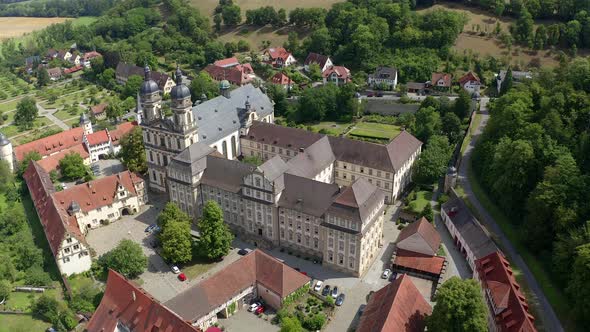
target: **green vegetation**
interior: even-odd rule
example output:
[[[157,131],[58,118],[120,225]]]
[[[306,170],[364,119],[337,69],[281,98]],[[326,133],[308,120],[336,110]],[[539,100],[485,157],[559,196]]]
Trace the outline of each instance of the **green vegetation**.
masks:
[[[114,248],[108,252],[100,256],[97,261],[94,270],[105,276],[109,268],[114,270],[131,279],[135,278],[145,271],[147,267],[147,258],[144,254],[140,245],[139,244],[128,239],[124,239]]]
[[[32,315],[20,315],[0,314],[0,332],[17,332],[40,331],[44,331],[48,328],[51,327],[51,323],[49,323],[33,318]]]
[[[222,210],[215,201],[210,200],[205,203],[202,216],[199,221],[198,225],[200,232],[200,237],[196,243],[196,248],[202,257],[206,257],[213,260],[222,258],[228,254],[230,249],[231,243],[233,239],[233,235],[230,231],[226,223],[224,223]]]
[[[412,191],[408,196],[408,200],[409,200],[407,205],[410,210],[411,211],[416,214],[421,214],[424,209],[430,202],[432,198],[432,192],[430,191],[420,190],[422,191]]]
[[[353,138],[367,138],[388,141],[393,138],[397,136],[401,132],[401,128],[399,126],[379,123],[369,123],[361,122],[354,125],[354,128],[348,135]]]
[[[185,263],[191,261],[193,249],[193,242],[190,231],[191,219],[187,214],[180,210],[175,203],[169,202],[159,217],[159,222],[162,226],[158,236],[162,246],[161,255],[164,260],[173,263]],[[174,215],[174,218],[169,218]]]
[[[147,160],[143,140],[142,131],[141,127],[137,126],[133,130],[132,132],[121,139],[121,151],[118,153],[121,160],[130,171],[144,174],[147,170]]]

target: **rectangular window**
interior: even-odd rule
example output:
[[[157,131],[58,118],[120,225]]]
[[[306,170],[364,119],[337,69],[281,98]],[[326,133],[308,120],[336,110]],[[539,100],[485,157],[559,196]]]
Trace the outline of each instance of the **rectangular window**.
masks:
[[[369,175],[373,175],[373,170],[371,169],[369,169]]]

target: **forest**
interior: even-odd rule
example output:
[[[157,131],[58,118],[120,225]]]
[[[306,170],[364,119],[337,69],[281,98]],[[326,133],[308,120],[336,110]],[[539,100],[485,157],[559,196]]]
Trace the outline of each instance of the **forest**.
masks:
[[[490,120],[474,152],[473,165],[478,179],[498,205],[514,224],[513,228],[521,230],[520,237],[540,261],[549,262],[547,267],[554,278],[570,298],[577,318],[590,323],[590,259],[590,150],[590,60],[580,58],[553,70],[541,70],[535,79],[530,82],[505,88],[505,93],[490,104]]]
[[[74,1],[68,0],[55,0],[33,1],[22,2],[15,0],[0,0],[0,16],[14,16],[37,17],[68,17],[91,16],[97,16],[101,15],[115,4],[118,0],[78,0]]]

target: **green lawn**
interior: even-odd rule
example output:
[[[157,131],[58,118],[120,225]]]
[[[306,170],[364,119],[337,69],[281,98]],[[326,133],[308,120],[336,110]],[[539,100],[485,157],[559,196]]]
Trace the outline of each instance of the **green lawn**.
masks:
[[[430,191],[418,191],[416,194],[416,199],[411,201],[408,203],[408,207],[415,213],[421,213],[425,206],[431,201],[432,197],[432,192]]]
[[[2,113],[8,111],[15,110],[17,106],[18,102],[18,100],[13,100],[15,101],[12,101],[0,103],[0,113]]]
[[[83,110],[79,107],[77,107],[76,112],[77,113],[70,113],[70,112],[63,109],[58,111],[52,114],[55,116],[59,119],[62,120],[67,120],[80,115],[82,111]]]
[[[44,331],[51,326],[51,324],[35,319],[30,315],[14,315],[0,314],[0,332],[40,332]]]
[[[213,262],[206,260],[202,260],[198,259],[200,260],[194,261],[184,266],[183,265],[182,272],[186,273],[187,278],[192,279],[194,279],[200,275],[204,274],[206,272],[213,267],[216,263],[217,262]]]
[[[353,137],[370,138],[384,140],[389,140],[397,136],[401,131],[400,127],[393,125],[377,123],[366,122],[362,122],[356,124],[354,129],[348,134]]]
[[[73,20],[72,23],[73,26],[76,27],[84,25],[89,25],[93,23],[97,20],[97,17],[91,16],[86,16],[82,17],[79,17]]]
[[[320,123],[312,125],[310,126],[315,129],[314,130],[314,131],[318,131],[318,133],[321,129],[323,133],[333,136],[338,136],[344,133],[351,124],[349,123],[326,122],[320,122]]]
[[[523,243],[518,230],[505,214],[501,211],[489,197],[478,181],[477,177],[469,164],[468,171],[468,178],[474,193],[483,206],[491,215],[524,260],[536,279],[553,308],[556,312],[566,331],[576,331],[577,328],[571,313],[572,309],[564,293],[551,278],[549,268],[550,260],[542,260],[535,256]]]

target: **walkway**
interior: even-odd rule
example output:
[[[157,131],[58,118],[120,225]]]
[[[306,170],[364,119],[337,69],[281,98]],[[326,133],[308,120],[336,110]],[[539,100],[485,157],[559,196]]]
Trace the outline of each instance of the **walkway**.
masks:
[[[53,113],[54,110],[51,111],[48,109],[43,108],[40,103],[37,103],[36,105],[39,111],[39,115],[47,117],[50,120],[56,125],[60,127],[61,129],[65,130],[69,130],[71,126],[69,126],[61,120],[54,116]]]
[[[458,180],[464,190],[466,197],[477,210],[482,222],[490,231],[494,233],[505,253],[515,266],[522,271],[524,277],[533,295],[533,299],[527,299],[530,301],[536,301],[540,310],[539,317],[535,317],[541,320],[547,331],[556,332],[564,331],[558,318],[532,273],[522,258],[498,225],[492,217],[478,200],[473,191],[467,175],[467,170],[471,163],[471,155],[476,142],[486,125],[489,118],[489,114],[487,108],[487,104],[490,98],[482,98],[480,103],[481,119],[480,125],[473,133],[471,142],[464,151],[463,158],[459,169]]]

